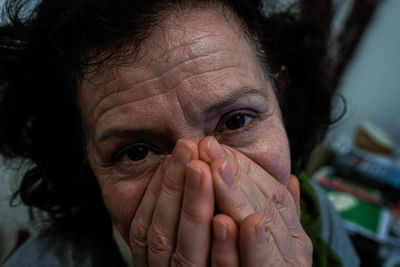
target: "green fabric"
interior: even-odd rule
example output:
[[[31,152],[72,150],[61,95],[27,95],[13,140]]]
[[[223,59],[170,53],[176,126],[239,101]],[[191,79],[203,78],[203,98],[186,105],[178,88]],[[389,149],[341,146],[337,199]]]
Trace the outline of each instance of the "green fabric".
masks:
[[[307,176],[304,174],[300,174],[299,177],[301,197],[300,206],[301,204],[301,224],[311,240],[313,245],[313,265],[311,266],[322,267],[328,266],[330,267],[343,266],[341,260],[328,244],[324,241],[320,235],[321,220],[319,203],[315,192],[311,185],[309,184]]]

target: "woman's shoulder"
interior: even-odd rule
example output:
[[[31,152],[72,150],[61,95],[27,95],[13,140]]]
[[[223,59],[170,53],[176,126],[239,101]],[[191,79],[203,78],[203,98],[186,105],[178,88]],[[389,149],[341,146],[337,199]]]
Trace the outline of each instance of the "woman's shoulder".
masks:
[[[333,206],[327,196],[324,190],[313,180],[309,180],[309,182],[314,191],[319,203],[320,217],[321,222],[320,227],[320,233],[323,240],[328,243],[331,247],[341,259],[344,267],[351,266],[359,266],[359,259],[357,254],[350,239],[346,230],[343,225],[343,222],[338,212]]]
[[[86,266],[91,266],[88,258],[79,261],[79,263],[77,262],[77,258],[72,255],[74,255],[71,247],[66,244],[62,252],[59,250],[60,244],[55,245],[52,241],[53,239],[48,236],[35,235],[27,241],[19,248],[15,251],[11,257],[7,260],[3,267],[18,267],[22,266],[43,267],[51,267]]]

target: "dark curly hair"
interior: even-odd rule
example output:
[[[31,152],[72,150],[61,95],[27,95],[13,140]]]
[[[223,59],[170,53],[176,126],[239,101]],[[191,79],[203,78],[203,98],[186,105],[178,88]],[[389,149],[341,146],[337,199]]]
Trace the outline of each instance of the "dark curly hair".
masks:
[[[168,10],[189,5],[204,6],[211,4],[220,4],[239,18],[245,31],[262,54],[262,61],[272,78],[285,66],[289,74],[284,85],[276,80],[278,95],[290,144],[292,161],[296,163],[308,154],[315,144],[321,141],[331,121],[331,100],[335,90],[329,82],[325,66],[331,17],[331,2],[326,0],[300,1],[299,5],[291,7],[288,11],[272,12],[264,16],[262,0],[47,0],[43,0],[38,3],[21,0],[8,0],[4,9],[4,21],[0,29],[0,152],[8,159],[19,158],[28,159],[31,164],[16,194],[26,205],[47,212],[52,226],[61,233],[73,238],[92,236],[105,231],[111,232],[110,221],[104,207],[98,185],[86,159],[84,133],[77,96],[78,85],[89,69],[100,68],[107,62],[126,55],[126,47],[135,50]]]

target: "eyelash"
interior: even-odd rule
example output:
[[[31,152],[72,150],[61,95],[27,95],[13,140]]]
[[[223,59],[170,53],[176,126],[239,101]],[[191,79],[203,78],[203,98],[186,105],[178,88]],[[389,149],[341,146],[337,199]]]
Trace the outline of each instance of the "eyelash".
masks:
[[[249,126],[250,128],[255,119],[259,116],[257,112],[249,110],[243,111],[245,110],[237,110],[239,111],[234,111],[227,114],[223,116],[222,117],[218,123],[216,128],[215,131],[216,135],[226,134],[228,135],[240,133],[240,132],[248,130]],[[235,116],[237,116],[238,115],[242,115],[248,117],[250,117],[250,121],[245,122],[244,126],[237,129],[231,129],[233,130],[227,129],[223,129],[223,126],[231,119]]]
[[[119,162],[128,161],[132,164],[136,164],[141,163],[152,158],[154,156],[161,154],[161,151],[153,146],[144,142],[143,143],[139,143],[131,144],[120,149],[112,156],[112,162],[114,163]],[[128,153],[131,150],[136,147],[140,147],[141,146],[146,146],[148,150],[144,159],[139,160],[135,161],[130,159]],[[150,153],[152,154],[149,158],[148,154]],[[127,157],[127,160],[122,158]]]
[[[216,127],[214,131],[216,136],[222,136],[223,139],[227,139],[233,135],[240,133],[247,130],[252,127],[254,120],[260,116],[257,112],[250,110],[236,110],[228,113],[222,116],[218,122]],[[141,164],[155,156],[162,154],[162,151],[149,144],[144,142],[142,143],[137,143],[126,146],[116,152],[112,157],[112,163],[123,162],[129,162],[129,164]],[[235,116],[241,115],[251,119],[245,121],[245,125],[237,129],[229,130],[231,129],[226,129],[226,123]],[[148,151],[145,156],[145,158],[136,161],[131,159],[128,153],[131,150],[136,147],[141,147],[139,146],[143,146],[147,147]],[[148,156],[148,152],[152,154],[151,156]],[[126,159],[123,158],[126,157]]]

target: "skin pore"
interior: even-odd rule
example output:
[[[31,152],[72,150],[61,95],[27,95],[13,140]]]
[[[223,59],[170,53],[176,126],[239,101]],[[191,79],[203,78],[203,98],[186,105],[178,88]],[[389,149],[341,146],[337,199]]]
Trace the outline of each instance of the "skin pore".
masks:
[[[200,210],[204,202],[204,216],[212,216],[215,198],[216,205],[223,211],[230,208],[225,206],[227,194],[220,188],[214,171],[221,169],[227,174],[224,181],[231,179],[232,188],[239,188],[254,211],[259,212],[269,208],[259,204],[265,202],[262,188],[277,188],[286,194],[290,176],[290,159],[288,142],[284,128],[278,103],[270,81],[261,66],[253,47],[242,32],[235,19],[225,17],[220,9],[189,9],[182,13],[171,14],[162,27],[155,29],[142,46],[139,57],[133,63],[116,66],[108,73],[104,73],[93,82],[86,79],[82,82],[80,94],[82,113],[87,124],[87,148],[89,162],[98,180],[105,204],[116,226],[124,240],[131,245],[132,254],[141,254],[132,248],[132,225],[141,209],[151,202],[144,192],[153,190],[154,203],[161,193],[163,178],[155,178],[169,172],[173,164],[184,164],[186,171],[182,175],[184,184],[185,177],[203,176],[201,187],[208,188],[203,202],[195,199],[181,205],[198,206]],[[269,178],[253,181],[245,176],[254,173],[262,173]],[[244,220],[238,211],[230,216],[237,224]],[[235,231],[227,221],[228,235]],[[296,214],[296,208],[291,197],[292,213]],[[229,157],[229,164],[223,161],[220,157]],[[198,178],[187,178],[189,185]],[[159,179],[153,182],[154,187],[149,186],[150,181]],[[236,181],[239,174],[245,178]],[[185,190],[183,198],[189,199]],[[204,243],[211,242],[208,236]],[[178,237],[177,242],[184,242]]]

